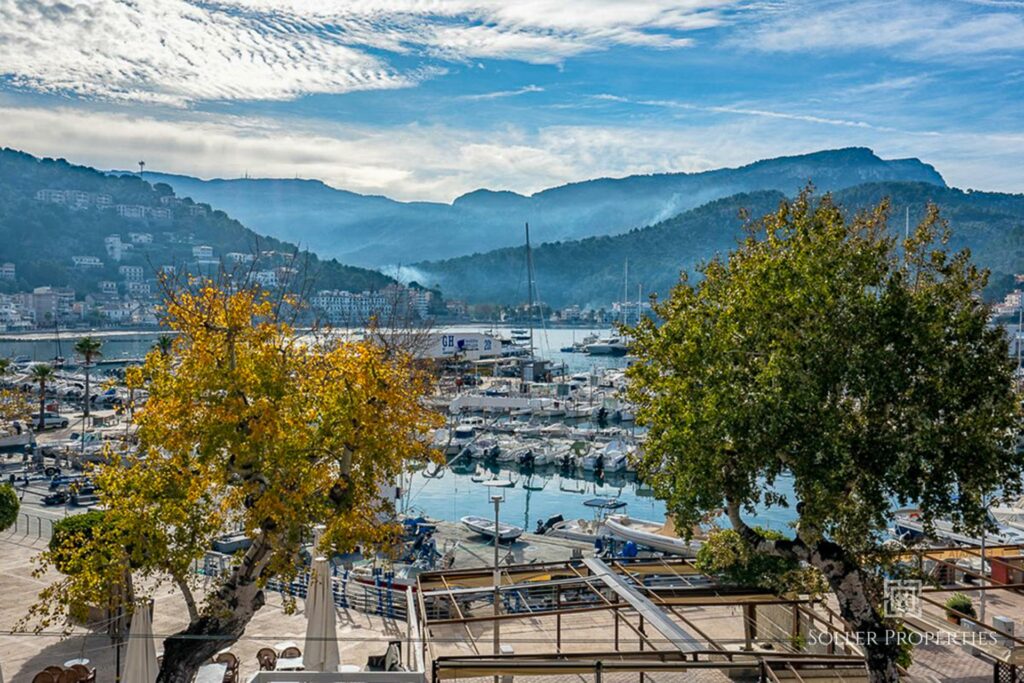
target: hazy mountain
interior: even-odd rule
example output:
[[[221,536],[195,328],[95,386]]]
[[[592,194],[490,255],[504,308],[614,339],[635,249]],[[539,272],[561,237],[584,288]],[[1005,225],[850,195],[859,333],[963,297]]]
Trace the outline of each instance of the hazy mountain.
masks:
[[[678,279],[680,270],[690,270],[699,262],[730,250],[742,233],[741,208],[755,218],[773,210],[784,195],[775,191],[761,191],[722,198],[645,228],[618,235],[542,244],[533,252],[539,298],[555,307],[575,303],[603,306],[624,296],[624,262],[629,259],[629,299],[636,301],[638,284],[645,294],[656,292],[663,296]],[[1011,273],[1024,271],[1024,195],[963,191],[925,182],[867,183],[835,192],[835,200],[849,212],[877,204],[884,197],[892,198],[892,230],[902,235],[908,206],[911,227],[921,218],[929,201],[938,205],[953,229],[952,248],[971,247],[977,262],[993,270],[993,295],[1005,292],[1012,283]],[[478,302],[522,303],[525,299],[525,248],[513,247],[436,262],[414,264],[428,282],[439,282],[448,297]]]
[[[211,180],[148,172],[147,179],[168,183],[179,194],[220,207],[257,231],[292,240],[319,253],[362,265],[374,266],[444,258],[515,245],[522,241],[523,225],[528,220],[538,241],[566,240],[617,233],[656,222],[722,197],[768,189],[791,194],[810,181],[822,190],[834,190],[874,181],[916,181],[946,186],[936,169],[916,159],[883,160],[866,148],[849,148],[759,161],[746,166],[695,173],[673,173],[597,179],[560,186],[526,196],[507,191],[475,190],[448,203],[402,202],[335,189],[318,181],[253,179]]]
[[[193,261],[192,246],[209,245],[218,257],[230,252],[250,254],[256,250],[277,252],[277,256],[261,257],[261,267],[268,268],[292,261],[297,248],[294,244],[256,233],[215,206],[177,197],[167,185],[146,183],[135,175],[115,176],[59,159],[43,159],[7,148],[0,150],[0,261],[14,261],[19,278],[4,287],[18,289],[43,285],[71,285],[83,291],[93,291],[100,280],[122,280],[117,268],[124,265],[141,265],[150,279],[162,265],[174,265],[180,269]],[[344,265],[334,260],[320,260],[315,254],[303,253],[294,261],[318,287],[357,290],[381,288],[394,280],[378,272]],[[48,190],[73,190],[109,196],[110,208],[100,208],[90,202],[76,210],[68,206],[36,199],[37,191]],[[153,237],[152,243],[135,245],[119,263],[108,258],[103,238],[116,233],[127,242],[129,232],[149,232]],[[171,216],[166,218],[120,216],[114,205],[130,205],[150,214],[153,209],[168,209],[161,199],[170,200]],[[98,256],[105,265],[87,270],[72,268],[72,255]]]

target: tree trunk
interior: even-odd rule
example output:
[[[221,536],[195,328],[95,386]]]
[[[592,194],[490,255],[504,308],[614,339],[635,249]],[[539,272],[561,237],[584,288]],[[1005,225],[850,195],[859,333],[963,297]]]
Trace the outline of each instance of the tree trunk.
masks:
[[[840,614],[849,630],[846,635],[851,643],[859,646],[865,653],[870,683],[899,683],[899,674],[896,662],[900,651],[894,628],[882,617],[872,597],[872,579],[842,547],[830,541],[821,540],[808,544],[799,538],[792,540],[767,540],[742,521],[738,504],[728,502],[727,511],[732,527],[758,552],[804,562],[820,570],[839,602]]]
[[[84,369],[85,375],[85,383],[84,387],[85,395],[84,400],[83,417],[88,418],[90,414],[91,393],[90,392],[90,365],[91,367],[90,359],[86,356]]]
[[[201,665],[209,660],[219,651],[237,641],[244,633],[253,616],[265,604],[265,596],[258,582],[271,556],[271,544],[262,533],[247,551],[239,564],[219,588],[202,615],[191,621],[187,628],[165,639],[163,659],[156,683],[191,683]]]
[[[822,572],[838,600],[840,614],[849,630],[850,640],[861,647],[866,655],[870,682],[875,683],[899,683],[899,674],[896,662],[900,651],[894,626],[886,622],[880,613],[871,591],[872,577],[867,576],[840,546],[828,541],[820,541],[810,546],[807,562]]]
[[[43,431],[45,428],[45,383],[40,383],[40,404],[39,417],[39,431]]]

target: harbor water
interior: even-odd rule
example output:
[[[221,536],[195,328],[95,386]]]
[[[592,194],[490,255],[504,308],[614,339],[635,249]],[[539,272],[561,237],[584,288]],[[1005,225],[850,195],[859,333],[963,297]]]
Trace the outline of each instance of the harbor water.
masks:
[[[510,487],[493,489],[474,481],[475,462],[466,462],[461,466],[436,471],[432,468],[412,472],[403,483],[405,495],[402,505],[410,511],[436,518],[456,521],[465,515],[493,516],[492,494],[502,495],[501,519],[532,532],[538,522],[560,514],[566,519],[593,519],[593,510],[583,505],[584,501],[597,497],[617,498],[628,505],[623,511],[633,517],[661,522],[665,519],[665,503],[655,498],[652,490],[630,474],[610,473],[600,478],[592,472],[562,472],[553,466],[534,470],[501,469],[492,463],[490,470],[496,477],[514,482]],[[534,340],[538,354],[571,373],[626,366],[625,358],[561,352],[561,348],[570,346],[590,334],[607,335],[611,330],[558,329],[536,329]],[[83,333],[61,332],[59,343],[52,333],[0,337],[0,357],[27,357],[35,361],[52,360],[60,352],[72,362],[71,346]],[[141,359],[151,349],[161,332],[118,331],[91,333],[103,341],[104,359],[108,361]],[[795,516],[792,508],[761,510],[751,521],[765,527],[784,531]],[[487,325],[462,325],[437,331],[495,331],[507,335],[508,330]],[[792,489],[788,480],[782,477],[775,488],[792,499]]]

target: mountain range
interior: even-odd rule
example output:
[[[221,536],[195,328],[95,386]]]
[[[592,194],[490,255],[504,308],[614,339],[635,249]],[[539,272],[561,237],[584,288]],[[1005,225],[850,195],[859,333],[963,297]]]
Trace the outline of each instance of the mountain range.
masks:
[[[605,306],[611,301],[643,301],[650,292],[665,295],[679,277],[680,270],[689,270],[715,255],[727,253],[743,235],[742,211],[754,219],[774,210],[786,195],[771,189],[722,198],[655,224],[619,234],[535,245],[532,251],[537,295],[545,304],[558,307],[570,304]],[[970,248],[976,261],[991,270],[989,298],[997,298],[1014,287],[1013,274],[1024,270],[1024,195],[966,191],[926,182],[868,182],[832,192],[835,201],[849,213],[876,205],[884,198],[891,200],[891,231],[902,235],[907,220],[912,228],[923,216],[928,203],[936,204],[952,228],[951,249]],[[439,284],[450,297],[465,297],[471,302],[518,304],[526,300],[525,247],[519,246],[439,261],[412,264],[422,278]],[[626,262],[630,274],[625,282]]]
[[[434,202],[403,202],[336,189],[316,180],[284,179],[202,179],[146,171],[147,180],[169,184],[177,194],[217,206],[258,232],[286,237],[323,256],[362,266],[375,267],[455,257],[520,244],[523,238],[523,224],[528,221],[538,242],[564,241],[615,233],[650,225],[712,201],[740,193],[767,190],[793,194],[810,180],[821,190],[837,190],[868,182],[901,181],[923,182],[945,188],[943,177],[931,166],[916,159],[883,160],[867,148],[848,148],[759,161],[744,166],[693,173],[668,173],[588,180],[547,189],[528,196],[512,192],[481,189],[462,195],[449,204]]]
[[[334,189],[319,181],[259,179],[209,180],[149,172],[143,176],[97,170],[5,149],[0,154],[0,259],[18,261],[19,281],[3,287],[43,284],[95,285],[77,281],[114,278],[113,265],[86,273],[70,267],[71,253],[102,254],[104,235],[137,229],[138,223],[107,210],[76,210],[35,200],[34,192],[50,187],[109,193],[115,204],[157,206],[168,196],[185,207],[204,206],[203,212],[175,211],[174,219],[156,227],[165,238],[160,245],[138,250],[127,258],[160,264],[190,258],[192,243],[210,244],[218,254],[251,251],[255,244],[282,254],[308,249],[303,259],[317,269],[316,288],[377,289],[394,280],[378,271],[343,264],[334,257],[371,266],[400,263],[422,283],[440,286],[447,297],[482,303],[518,304],[526,299],[524,223],[530,221],[538,297],[551,306],[574,304],[606,306],[608,302],[666,293],[681,272],[733,247],[742,230],[741,212],[755,217],[768,212],[811,182],[817,192],[829,191],[848,212],[871,206],[887,196],[893,201],[893,231],[902,231],[904,218],[917,222],[930,202],[938,205],[953,228],[953,248],[971,247],[978,262],[994,271],[988,295],[996,298],[1015,286],[1013,274],[1024,271],[1024,195],[959,190],[948,186],[935,168],[917,159],[884,160],[865,148],[850,148],[760,161],[737,168],[592,180],[561,186],[526,196],[511,192],[476,190],[449,203],[403,202]],[[40,234],[61,246],[59,254],[37,248]]]

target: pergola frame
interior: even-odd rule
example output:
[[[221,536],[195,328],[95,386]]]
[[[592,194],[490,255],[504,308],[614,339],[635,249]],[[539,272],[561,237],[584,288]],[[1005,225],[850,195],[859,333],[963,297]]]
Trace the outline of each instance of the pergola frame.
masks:
[[[767,591],[722,587],[698,571],[690,560],[657,558],[640,560],[615,559],[608,565],[598,562],[594,567],[612,572],[620,579],[643,597],[640,611],[613,591],[583,559],[502,567],[499,595],[518,596],[524,608],[513,612],[467,614],[466,606],[475,601],[494,600],[493,570],[488,568],[422,573],[418,578],[418,603],[426,648],[432,661],[431,671],[434,682],[450,679],[519,674],[524,675],[591,674],[598,682],[603,672],[637,672],[643,682],[644,672],[704,669],[744,669],[764,681],[778,680],[773,670],[785,670],[791,679],[801,681],[799,671],[811,669],[839,669],[855,677],[864,673],[864,658],[858,654],[827,654],[751,651],[756,630],[754,615],[756,606],[789,605],[794,613],[794,627],[801,616],[817,621],[826,630],[834,630],[831,618],[825,620],[809,608],[818,601],[796,597],[783,597]],[[552,652],[525,654],[484,654],[491,645],[479,646],[469,625],[540,618],[555,617]],[[563,621],[572,615],[597,612],[612,613],[614,649],[589,652],[565,652],[562,647]],[[682,613],[680,607],[708,607],[738,607],[744,611],[745,650],[727,650]],[[708,646],[697,649],[692,645],[669,650],[658,646],[647,632],[652,620],[643,618],[652,609],[673,617]],[[462,625],[475,655],[437,656],[430,628]],[[638,649],[624,649],[619,637],[622,624],[635,634]],[[644,578],[659,577],[655,585],[645,585]]]

